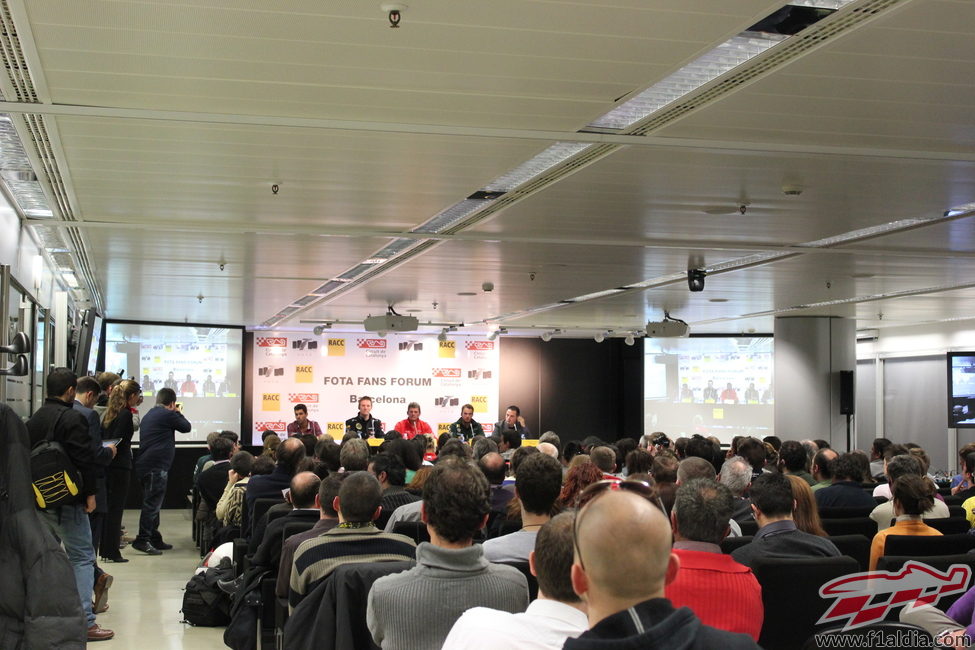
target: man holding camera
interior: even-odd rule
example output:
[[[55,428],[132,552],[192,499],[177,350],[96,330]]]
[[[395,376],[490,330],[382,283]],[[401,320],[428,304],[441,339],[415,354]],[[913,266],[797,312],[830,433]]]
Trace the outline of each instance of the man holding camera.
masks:
[[[164,542],[159,531],[159,514],[166,491],[169,470],[175,455],[175,432],[189,433],[193,427],[181,412],[181,405],[177,403],[175,390],[163,387],[157,394],[155,406],[142,418],[140,428],[140,452],[135,464],[136,475],[142,486],[143,501],[139,524],[139,532],[131,547],[150,555],[160,555],[162,550],[170,550],[172,546]]]

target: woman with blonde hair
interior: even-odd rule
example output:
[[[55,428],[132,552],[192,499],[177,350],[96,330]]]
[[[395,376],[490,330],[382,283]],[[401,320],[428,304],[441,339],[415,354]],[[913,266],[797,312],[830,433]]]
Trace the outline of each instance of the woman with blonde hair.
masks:
[[[115,457],[106,469],[106,481],[108,504],[108,510],[99,547],[103,562],[128,562],[120,553],[121,523],[133,465],[131,443],[134,432],[134,411],[141,397],[141,388],[138,383],[132,380],[123,380],[110,390],[107,406],[102,416],[103,441],[119,440],[116,444],[117,452]]]
[[[812,491],[808,483],[797,475],[785,474],[791,483],[793,496],[796,505],[793,514],[793,518],[798,530],[821,537],[829,537],[822,526],[816,502]]]

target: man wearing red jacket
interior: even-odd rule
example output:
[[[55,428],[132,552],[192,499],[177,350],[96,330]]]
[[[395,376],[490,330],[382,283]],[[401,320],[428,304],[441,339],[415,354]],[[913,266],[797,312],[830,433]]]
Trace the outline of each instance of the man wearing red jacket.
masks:
[[[730,555],[723,554],[719,544],[729,531],[728,522],[734,509],[734,499],[727,486],[708,479],[693,479],[677,488],[671,519],[674,536],[673,552],[680,559],[680,568],[675,579],[665,587],[665,595],[675,607],[687,606],[705,624],[722,630],[747,634],[757,641],[761,630],[764,617],[764,610],[759,583],[749,568],[734,561]]]
[[[421,410],[420,405],[416,402],[408,403],[407,418],[398,422],[393,429],[402,434],[407,439],[412,439],[419,434],[433,434],[432,430],[429,424],[419,419]]]

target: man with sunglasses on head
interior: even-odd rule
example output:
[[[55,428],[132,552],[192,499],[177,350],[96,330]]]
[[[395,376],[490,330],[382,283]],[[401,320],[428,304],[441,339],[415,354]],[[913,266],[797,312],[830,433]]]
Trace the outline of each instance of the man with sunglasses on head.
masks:
[[[664,596],[665,585],[673,581],[681,564],[671,549],[672,532],[667,517],[662,510],[652,488],[643,483],[625,481],[617,484],[595,483],[583,492],[580,501],[586,504],[578,511],[575,527],[575,554],[571,574],[573,589],[588,606],[589,630],[577,638],[567,638],[564,648],[568,650],[612,648],[664,647],[688,650],[722,648],[726,650],[757,649],[755,642],[746,635],[727,632],[704,625],[688,608],[675,609]]]

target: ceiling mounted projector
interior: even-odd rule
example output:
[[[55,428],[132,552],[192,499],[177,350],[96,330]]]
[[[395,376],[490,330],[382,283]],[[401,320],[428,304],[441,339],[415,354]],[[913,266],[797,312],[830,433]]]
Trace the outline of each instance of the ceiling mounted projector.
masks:
[[[419,322],[416,317],[408,316],[402,316],[395,314],[385,314],[385,315],[366,318],[363,323],[364,329],[367,331],[403,332],[414,331],[418,329]]]
[[[646,326],[646,337],[655,338],[663,338],[686,337],[689,335],[689,326],[684,321],[670,320],[665,320],[658,322],[648,322]]]

